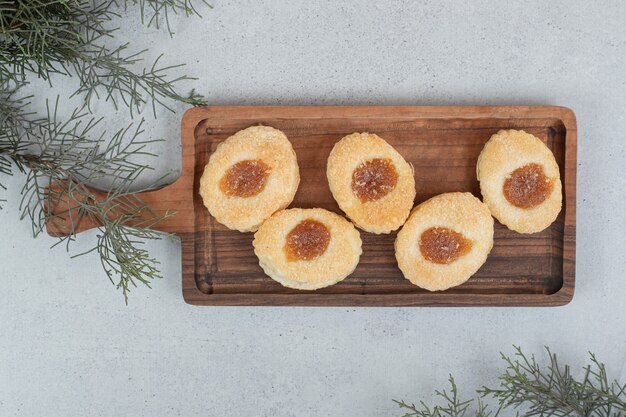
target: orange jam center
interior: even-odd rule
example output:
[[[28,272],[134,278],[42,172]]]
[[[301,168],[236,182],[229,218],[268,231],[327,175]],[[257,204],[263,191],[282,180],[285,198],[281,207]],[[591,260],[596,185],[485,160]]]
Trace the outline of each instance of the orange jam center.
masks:
[[[377,158],[361,163],[354,171],[352,177],[352,189],[361,202],[375,201],[385,196],[395,188],[398,180],[398,174],[391,160]]]
[[[419,245],[420,251],[426,260],[439,264],[448,264],[456,260],[470,251],[472,246],[472,242],[466,238],[462,234],[445,227],[431,227],[423,232],[420,238]]]
[[[326,250],[329,244],[331,236],[329,229],[322,223],[316,220],[311,219],[307,219],[302,221],[297,225],[287,234],[285,248],[288,261],[310,260],[321,256]]]
[[[525,209],[532,208],[544,202],[551,192],[553,188],[553,180],[545,176],[542,165],[534,163],[530,163],[513,171],[505,181],[503,187],[503,192],[506,199],[512,204],[517,207]]]
[[[260,193],[265,187],[271,168],[261,160],[245,160],[236,163],[229,168],[220,181],[220,188],[223,193],[228,196],[244,197],[251,197]]]

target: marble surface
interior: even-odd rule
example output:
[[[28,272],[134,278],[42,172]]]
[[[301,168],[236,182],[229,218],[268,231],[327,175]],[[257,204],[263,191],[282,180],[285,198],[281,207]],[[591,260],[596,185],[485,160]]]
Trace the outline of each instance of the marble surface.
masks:
[[[30,225],[18,217],[20,174],[6,181],[8,201],[0,213],[0,416],[243,416],[373,416],[401,414],[391,398],[432,399],[433,390],[444,386],[450,372],[467,395],[483,384],[493,384],[502,366],[497,352],[511,352],[515,343],[545,359],[541,347],[547,345],[577,367],[583,364],[590,349],[606,362],[612,376],[626,380],[626,209],[626,27],[623,23],[626,2],[551,1],[505,2],[492,0],[442,2],[218,1],[198,19],[171,16],[175,37],[139,26],[137,12],[128,12],[118,39],[131,41],[134,49],[150,48],[149,57],[165,52],[164,63],[185,62],[198,80],[183,87],[194,86],[214,104],[477,104],[541,104],[570,106],[577,114],[579,132],[577,281],[575,298],[568,306],[553,308],[201,308],[185,305],[181,295],[180,244],[175,240],[158,241],[147,246],[162,263],[163,280],[154,283],[154,288],[133,290],[128,307],[101,270],[96,255],[71,259],[50,237],[31,238]],[[146,110],[147,136],[167,139],[152,148],[160,154],[153,176],[180,168],[179,119],[184,107],[175,105],[176,115],[160,110],[155,121]],[[128,112],[97,103],[93,111],[107,118],[107,127],[128,123]],[[74,81],[57,80],[54,90],[36,81],[30,88],[49,97],[70,92]],[[69,254],[88,249],[95,239],[95,231],[79,236]]]

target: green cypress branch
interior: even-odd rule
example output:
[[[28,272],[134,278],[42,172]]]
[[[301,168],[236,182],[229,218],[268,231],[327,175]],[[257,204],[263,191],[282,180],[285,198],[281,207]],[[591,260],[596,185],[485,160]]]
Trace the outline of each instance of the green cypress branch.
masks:
[[[198,94],[185,95],[178,92],[177,87],[181,82],[196,79],[188,76],[171,77],[170,72],[185,65],[159,66],[162,54],[149,66],[139,71],[133,68],[142,61],[146,50],[135,53],[128,53],[129,43],[111,49],[100,41],[106,40],[111,41],[118,29],[111,26],[117,15],[114,1],[90,2],[75,0],[30,0],[0,1],[0,81],[24,82],[30,73],[50,82],[52,73],[77,77],[81,83],[74,95],[83,96],[88,107],[93,99],[104,97],[105,101],[111,100],[116,107],[122,101],[132,112],[138,112],[144,104],[151,102],[155,116],[157,104],[171,110],[166,101],[176,101],[195,106],[206,105],[206,101]],[[158,21],[160,14],[167,14],[169,10],[196,10],[189,2],[167,1],[144,1],[134,2],[153,7],[152,20]],[[142,17],[148,12],[142,11]]]
[[[188,17],[193,16],[202,17],[198,9],[191,0],[167,0],[163,1],[153,0],[125,0],[125,9],[131,5],[138,6],[140,9],[142,23],[146,24],[148,27],[155,26],[158,30],[160,26],[161,17],[165,19],[167,29],[169,34],[173,37],[174,33],[171,28],[169,18],[171,13],[176,14],[183,13]],[[208,7],[212,7],[207,1],[201,0],[201,3]]]
[[[121,104],[129,109],[131,118],[147,104],[151,104],[156,117],[157,106],[172,110],[171,101],[197,106],[206,105],[204,99],[193,91],[188,95],[178,92],[178,84],[195,78],[184,75],[173,78],[172,73],[183,65],[160,65],[161,55],[150,65],[137,71],[146,50],[131,54],[129,44],[112,47],[107,46],[115,40],[115,22],[125,8],[138,5],[143,23],[158,28],[163,18],[171,36],[170,13],[200,16],[191,0],[127,0],[122,3],[114,0],[91,1],[77,0],[0,0],[0,188],[4,189],[3,176],[11,175],[15,169],[26,174],[20,204],[21,218],[30,219],[34,236],[39,235],[47,225],[70,221],[70,234],[57,242],[69,245],[74,239],[78,222],[85,218],[99,227],[96,244],[84,253],[97,252],[107,276],[122,292],[126,300],[131,289],[139,284],[149,285],[152,280],[160,277],[158,263],[142,246],[146,240],[162,238],[163,234],[155,232],[151,227],[175,213],[156,214],[132,190],[133,182],[151,166],[134,162],[137,155],[150,155],[146,147],[154,141],[141,139],[143,121],[107,136],[104,132],[96,134],[104,119],[89,116],[94,101],[111,101],[117,109]],[[32,76],[52,83],[52,74],[78,78],[79,86],[73,94],[83,98],[85,105],[64,119],[58,116],[58,99],[54,106],[48,106],[45,116],[39,117],[30,110],[30,97],[20,97],[20,91]],[[89,185],[106,180],[112,189],[104,196],[95,194]],[[67,212],[52,212],[60,204],[67,204]]]
[[[543,417],[621,417],[626,416],[626,384],[608,378],[604,364],[598,361],[594,354],[590,353],[590,363],[584,367],[584,378],[578,379],[573,376],[569,365],[560,365],[556,355],[546,348],[549,359],[548,365],[540,365],[532,354],[529,358],[519,347],[514,347],[515,351],[513,358],[501,353],[502,360],[507,364],[504,373],[499,377],[500,386],[493,388],[484,387],[477,391],[476,407],[472,415],[479,417],[486,417],[492,414],[483,399],[493,399],[499,404],[494,416],[514,410],[517,416],[524,417],[538,416]],[[436,396],[444,400],[444,405],[430,407],[422,400],[417,407],[414,403],[394,400],[405,412],[404,417],[462,417],[468,415],[474,400],[459,400],[455,380],[450,376],[451,392],[437,391]]]
[[[175,213],[156,214],[130,189],[139,175],[151,167],[131,161],[139,154],[149,155],[145,149],[154,140],[139,140],[142,133],[142,123],[119,130],[107,139],[105,131],[95,140],[90,135],[102,120],[90,117],[79,109],[75,110],[67,121],[59,121],[57,114],[57,104],[53,107],[47,106],[48,110],[46,117],[40,120],[31,121],[18,111],[15,118],[29,121],[13,134],[9,133],[0,142],[0,160],[10,161],[21,171],[27,174],[22,190],[21,217],[30,219],[34,236],[39,235],[46,226],[71,220],[70,235],[60,238],[58,243],[65,242],[68,247],[75,237],[76,224],[86,217],[92,223],[98,225],[99,233],[96,245],[85,253],[97,251],[108,278],[122,290],[126,300],[131,287],[141,283],[150,286],[149,282],[160,277],[156,261],[141,246],[144,241],[161,238],[162,234],[152,230],[153,225],[169,217]],[[103,199],[99,199],[88,185],[106,179],[113,189]],[[60,206],[69,195],[72,210],[53,212],[51,208]]]

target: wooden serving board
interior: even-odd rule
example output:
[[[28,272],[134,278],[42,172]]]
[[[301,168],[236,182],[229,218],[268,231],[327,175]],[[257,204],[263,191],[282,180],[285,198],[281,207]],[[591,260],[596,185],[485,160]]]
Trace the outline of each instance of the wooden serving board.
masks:
[[[143,194],[142,198],[157,211],[175,210],[178,214],[155,228],[180,235],[182,243],[182,265],[183,295],[186,302],[197,305],[336,306],[556,306],[568,303],[573,298],[575,273],[576,145],[577,137],[575,114],[567,108],[547,106],[484,107],[480,106],[448,107],[395,106],[391,107],[210,107],[189,109],[184,115],[182,122],[182,175],[176,182],[159,190]],[[429,292],[413,285],[403,278],[394,256],[395,233],[388,235],[375,235],[361,231],[363,251],[359,265],[353,274],[336,285],[312,292],[293,290],[283,287],[266,276],[259,266],[251,245],[253,234],[231,231],[215,221],[205,208],[198,193],[200,176],[216,145],[239,130],[258,124],[271,126],[283,131],[294,145],[300,169],[301,182],[292,207],[320,207],[341,213],[329,190],[326,178],[326,160],[334,144],[345,135],[355,132],[370,132],[378,134],[393,146],[414,166],[417,192],[416,204],[440,193],[455,191],[468,191],[481,198],[475,171],[476,160],[485,142],[500,129],[522,129],[542,139],[553,152],[560,167],[564,193],[563,208],[556,222],[544,232],[522,236],[495,222],[495,244],[485,265],[465,284],[442,292]]]

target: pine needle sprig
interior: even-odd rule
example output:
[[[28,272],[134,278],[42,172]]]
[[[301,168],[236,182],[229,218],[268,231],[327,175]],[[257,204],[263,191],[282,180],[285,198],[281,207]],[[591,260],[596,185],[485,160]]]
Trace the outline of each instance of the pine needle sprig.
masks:
[[[68,64],[73,51],[84,47],[104,37],[111,37],[115,29],[105,27],[118,14],[113,10],[111,2],[90,2],[78,0],[0,0],[0,61],[6,79],[23,82],[29,72],[45,80],[49,80],[51,74],[69,75]]]
[[[158,267],[159,262],[148,253],[142,246],[147,240],[159,240],[164,235],[151,229],[155,224],[175,214],[174,212],[168,212],[160,216],[151,211],[135,193],[127,193],[120,192],[108,196],[105,202],[100,203],[101,210],[95,219],[102,222],[97,239],[97,243],[94,249],[98,252],[103,267],[109,279],[116,287],[121,289],[127,303],[130,289],[140,283],[151,289],[151,281],[161,277]]]
[[[528,358],[516,345],[514,358],[501,354],[507,366],[505,373],[500,378],[501,386],[495,389],[484,387],[478,392],[483,396],[489,396],[498,400],[500,410],[510,407],[517,409],[523,406],[528,408],[524,416],[595,416],[599,417],[622,416],[626,413],[626,384],[621,385],[616,381],[609,382],[604,366],[590,353],[591,363],[584,368],[586,374],[581,382],[573,376],[569,365],[560,366],[556,355],[546,348],[549,360],[547,367],[540,366],[533,355]]]
[[[151,228],[176,213],[154,213],[131,188],[137,178],[152,167],[134,161],[137,155],[152,155],[145,149],[156,140],[141,140],[143,121],[134,127],[130,125],[107,138],[105,130],[94,140],[94,132],[102,120],[91,117],[81,109],[75,109],[67,120],[61,120],[58,115],[58,98],[53,107],[46,103],[47,113],[44,118],[32,120],[19,110],[25,106],[21,99],[15,99],[4,106],[9,112],[0,112],[2,139],[0,143],[0,159],[9,161],[26,175],[20,207],[22,218],[29,218],[34,236],[43,232],[46,227],[54,229],[70,222],[68,235],[62,236],[57,244],[64,242],[68,246],[74,240],[79,223],[85,219],[98,226],[99,232],[96,245],[80,255],[94,251],[98,252],[108,277],[123,293],[127,302],[129,289],[139,283],[149,286],[150,281],[161,277],[157,268],[158,262],[141,247],[146,240],[159,239],[164,235]],[[99,192],[90,184],[106,181],[110,192]],[[17,125],[15,130],[4,129],[5,125]]]
[[[5,189],[2,179],[17,170],[25,174],[20,205],[21,218],[29,218],[35,237],[46,229],[63,231],[57,244],[64,243],[69,247],[84,221],[99,228],[96,245],[83,253],[97,252],[108,278],[120,289],[127,302],[130,289],[142,284],[149,286],[152,280],[159,277],[158,263],[142,246],[147,240],[163,238],[163,234],[153,230],[153,226],[175,213],[154,213],[136,194],[140,190],[132,189],[134,182],[151,166],[136,162],[139,155],[151,156],[147,149],[154,140],[141,140],[143,121],[108,135],[101,130],[103,119],[89,116],[95,101],[110,101],[116,109],[122,106],[129,108],[131,118],[150,103],[155,117],[159,106],[173,111],[172,101],[195,106],[206,105],[206,101],[193,90],[187,95],[179,92],[179,84],[196,78],[174,75],[182,65],[161,65],[163,54],[142,69],[143,60],[148,51],[133,52],[129,43],[115,45],[116,21],[128,7],[139,6],[142,22],[158,28],[164,18],[169,34],[173,34],[170,19],[171,13],[201,16],[192,0],[0,0],[0,189]],[[58,113],[58,101],[51,107],[46,99],[46,114],[40,117],[30,110],[30,98],[19,94],[32,76],[45,80],[52,86],[55,75],[77,78],[79,84],[73,95],[83,99],[83,105],[63,119]],[[96,189],[95,184],[111,190],[107,192]]]
[[[444,399],[444,405],[437,405],[431,408],[424,401],[420,401],[418,407],[413,403],[410,404],[400,400],[392,400],[402,408],[406,410],[402,417],[465,417],[469,410],[473,400],[471,399],[460,401],[458,394],[458,390],[454,379],[451,374],[448,380],[451,387],[450,393],[445,390],[435,392],[436,396]],[[487,417],[491,414],[486,410],[485,404],[479,400],[477,409],[474,415],[477,417]]]
[[[476,417],[486,417],[493,415],[484,399],[493,399],[499,405],[493,417],[514,410],[517,417],[566,417],[626,417],[626,384],[608,378],[605,365],[599,361],[594,354],[590,353],[590,363],[583,368],[584,374],[581,380],[572,375],[570,366],[560,364],[556,355],[546,348],[550,363],[542,366],[533,355],[528,356],[523,353],[520,347],[514,346],[515,354],[511,357],[501,353],[502,360],[507,364],[504,373],[499,377],[500,385],[496,388],[484,387],[477,391],[476,410],[471,411],[473,400],[459,400],[457,389],[454,379],[450,376],[451,392],[436,391],[436,396],[444,400],[444,405],[429,407],[423,400],[417,405],[403,401],[394,400],[405,412],[402,417],[467,417],[470,410]]]
[[[128,48],[128,43],[111,50],[103,46],[96,46],[85,52],[76,51],[76,58],[73,64],[73,71],[80,80],[80,86],[72,96],[79,95],[83,97],[86,105],[91,109],[91,103],[95,100],[111,101],[117,110],[120,101],[131,110],[131,117],[134,112],[139,112],[142,106],[150,101],[155,117],[157,104],[173,112],[173,110],[164,99],[168,99],[194,106],[201,106],[206,105],[206,101],[192,90],[190,94],[184,95],[177,92],[175,87],[178,82],[196,79],[186,76],[169,79],[169,71],[184,66],[184,64],[162,66],[158,64],[164,54],[159,55],[150,68],[145,68],[140,72],[133,71],[129,68],[142,60],[141,56],[148,51],[143,50],[133,54],[124,55],[124,51]]]
[[[180,12],[184,13],[187,17],[193,16],[202,17],[202,16],[192,0],[188,0],[124,0],[125,9],[130,5],[139,6],[142,23],[149,27],[153,26],[159,29],[161,19],[164,18],[168,32],[172,37],[174,34],[170,24],[170,13],[178,14]],[[208,7],[213,7],[205,0],[200,0],[201,3]]]
[[[0,149],[4,150],[0,154],[0,174],[11,175],[12,171],[13,162],[8,153],[17,153],[24,150],[27,144],[21,141],[24,137],[25,126],[31,125],[33,121],[28,119],[29,114],[26,111],[30,97],[19,97],[17,94],[18,87],[9,88],[7,84],[0,83]],[[0,180],[0,188],[5,189],[6,188]],[[4,201],[0,198],[0,203]],[[0,210],[2,205],[0,204]]]
[[[174,77],[170,73],[185,64],[160,66],[161,54],[151,65],[139,70],[135,68],[142,62],[147,50],[131,53],[128,43],[111,48],[100,41],[106,38],[112,39],[117,28],[113,26],[113,19],[118,17],[116,1],[90,2],[79,0],[20,0],[7,2],[0,0],[0,80],[10,80],[17,83],[23,82],[29,72],[52,83],[51,74],[58,74],[77,77],[81,83],[73,95],[82,96],[89,109],[94,98],[104,97],[106,101],[112,101],[115,107],[122,101],[132,112],[138,112],[144,104],[151,102],[155,116],[157,104],[172,110],[166,101],[176,101],[195,106],[206,105],[206,101],[193,91],[188,95],[178,93],[177,86],[182,82],[196,79],[185,75]],[[157,22],[159,10],[177,9],[177,1],[166,0],[146,2],[154,6]],[[188,10],[196,10],[191,5]]]

